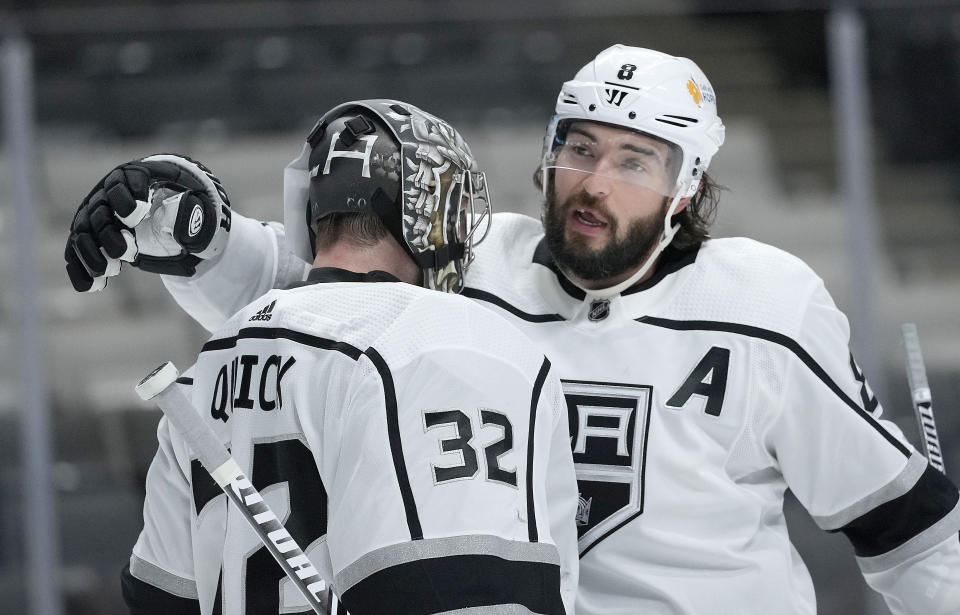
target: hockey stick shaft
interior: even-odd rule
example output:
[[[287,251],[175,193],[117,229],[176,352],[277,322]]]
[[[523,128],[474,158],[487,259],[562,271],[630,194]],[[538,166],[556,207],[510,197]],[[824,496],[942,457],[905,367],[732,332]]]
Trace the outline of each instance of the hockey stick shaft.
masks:
[[[205,423],[185,394],[174,384],[179,374],[171,362],[166,362],[146,377],[136,386],[136,391],[143,399],[155,402],[197,455],[205,468],[246,520],[264,545],[307,600],[314,611],[320,615],[327,615],[328,611],[323,602],[327,589],[326,583],[290,534],[286,530],[221,442],[211,427]]]
[[[944,473],[945,468],[932,406],[932,400],[924,362],[921,350],[917,328],[914,323],[903,323],[901,327],[901,335],[904,346],[906,358],[906,370],[914,411],[917,418],[921,437],[922,450],[932,466]]]

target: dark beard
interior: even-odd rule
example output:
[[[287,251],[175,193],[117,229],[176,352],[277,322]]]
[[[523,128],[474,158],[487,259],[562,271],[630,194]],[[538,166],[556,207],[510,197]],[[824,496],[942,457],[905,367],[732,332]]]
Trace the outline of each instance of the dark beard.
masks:
[[[660,239],[669,200],[665,199],[658,214],[632,222],[623,240],[618,239],[618,222],[609,213],[599,200],[582,191],[569,196],[565,202],[558,206],[554,191],[550,190],[547,196],[543,221],[547,246],[561,268],[583,280],[600,281],[621,275],[641,265]],[[565,235],[566,221],[570,212],[583,207],[591,208],[601,213],[607,222],[611,238],[605,247],[597,250],[588,248],[578,235],[568,240]]]

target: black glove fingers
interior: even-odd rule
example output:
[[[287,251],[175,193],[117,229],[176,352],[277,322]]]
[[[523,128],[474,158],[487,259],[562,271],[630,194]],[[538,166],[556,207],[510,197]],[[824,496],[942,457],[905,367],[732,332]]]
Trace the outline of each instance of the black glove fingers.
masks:
[[[139,163],[129,163],[123,166],[123,171],[125,178],[125,183],[132,195],[136,198],[142,200],[146,200],[148,195],[149,188],[151,181],[151,175],[150,170]]]
[[[88,233],[76,233],[71,239],[74,249],[82,262],[93,276],[97,277],[105,274],[107,267],[107,260],[100,251],[92,235]]]
[[[116,221],[116,219],[110,205],[104,202],[88,207],[85,211],[85,228],[76,230],[86,232],[91,232],[95,235],[100,233],[104,226]]]
[[[91,231],[90,212],[90,208],[85,204],[80,207],[77,212],[71,225],[71,233],[82,233]]]
[[[103,179],[101,183],[104,189],[108,189],[114,185],[126,183],[126,178],[123,171],[123,165],[110,171]]]
[[[148,168],[154,180],[159,179],[168,181],[188,190],[206,190],[206,186],[194,175],[188,171],[177,165],[166,161],[142,161],[141,164]]]
[[[81,204],[76,213],[71,228],[71,232],[90,232],[92,228],[92,224],[90,218],[91,214],[100,207],[108,207],[106,194],[101,188],[95,191]]]
[[[117,223],[112,223],[102,228],[97,234],[97,238],[107,255],[111,258],[118,259],[126,253],[128,247],[126,239],[121,232],[121,228]]]
[[[124,183],[116,183],[106,189],[106,199],[112,209],[119,217],[127,217],[136,209],[137,205],[136,200]],[[147,198],[145,193],[141,201]]]
[[[66,270],[71,283],[75,290],[79,292],[86,292],[93,286],[93,279],[87,271],[78,256],[70,242],[69,241],[65,252]]]
[[[140,161],[135,164],[144,168],[149,175],[151,181],[154,182],[160,181],[177,182],[181,172],[180,168],[176,165],[172,163],[164,161]]]

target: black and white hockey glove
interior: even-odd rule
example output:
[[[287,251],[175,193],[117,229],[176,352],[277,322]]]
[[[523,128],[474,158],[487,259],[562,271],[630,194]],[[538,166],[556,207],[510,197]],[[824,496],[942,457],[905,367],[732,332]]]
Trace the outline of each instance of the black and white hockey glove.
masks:
[[[225,247],[231,221],[229,200],[218,178],[199,162],[178,154],[158,154],[118,166],[101,179],[81,203],[72,222],[65,252],[66,270],[72,284],[78,292],[101,291],[109,278],[119,273],[121,262],[126,261],[145,271],[171,275],[192,276],[199,262],[219,255]]]

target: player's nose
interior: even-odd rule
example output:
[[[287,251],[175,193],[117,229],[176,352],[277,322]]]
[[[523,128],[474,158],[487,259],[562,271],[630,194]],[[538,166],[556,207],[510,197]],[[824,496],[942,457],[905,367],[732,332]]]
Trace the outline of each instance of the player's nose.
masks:
[[[594,173],[589,173],[581,185],[586,193],[596,198],[603,198],[611,194],[613,187],[613,180],[603,175]]]

